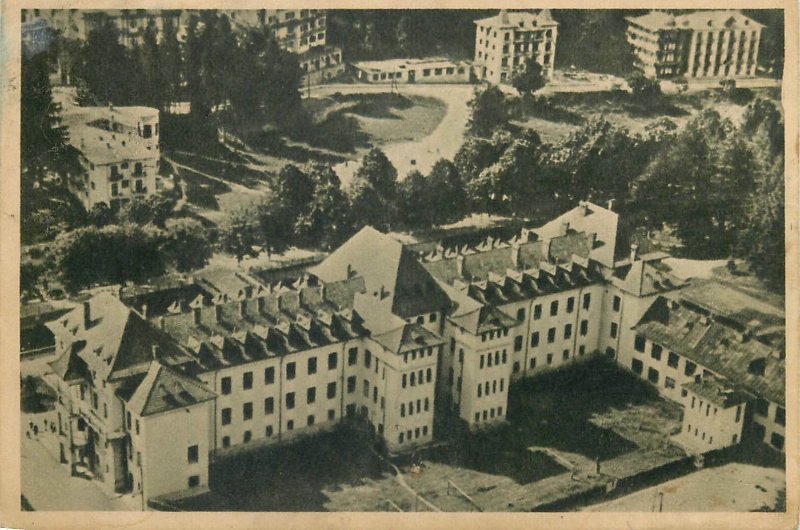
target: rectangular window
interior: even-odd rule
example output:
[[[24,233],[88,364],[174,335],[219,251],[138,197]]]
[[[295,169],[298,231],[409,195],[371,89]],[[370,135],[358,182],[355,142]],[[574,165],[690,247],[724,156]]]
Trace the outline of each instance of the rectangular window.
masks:
[[[550,328],[548,331],[547,337],[547,341],[548,343],[552,343],[555,341],[556,329],[557,328]]]
[[[674,389],[676,385],[676,383],[674,379],[670,377],[666,377],[665,380],[665,387],[669,389]]]
[[[588,320],[582,320],[580,324],[580,335],[582,336],[586,336],[588,332]]]
[[[328,355],[328,370],[332,370],[337,368],[337,352],[333,352]]]
[[[659,374],[657,370],[653,368],[649,368],[648,371],[648,379],[651,383],[655,384],[658,383],[659,378]]]
[[[656,344],[652,344],[651,349],[651,357],[656,360],[661,360],[662,353],[663,349],[660,345]]]
[[[221,424],[223,425],[227,425],[231,423],[231,416],[232,418],[231,409],[229,408],[223,408],[221,411]]]
[[[522,321],[525,319],[525,308],[519,308],[517,312],[517,320]]]
[[[253,415],[253,406],[252,402],[248,402],[243,404],[243,420],[246,421],[251,420]]]
[[[569,297],[567,300],[567,305],[566,309],[567,313],[572,313],[574,309],[574,305],[575,299],[574,297]]]
[[[369,381],[365,379],[363,382],[363,396],[365,397],[369,397],[369,390],[370,384],[369,386]]]
[[[616,338],[617,336],[618,331],[618,327],[617,323],[611,323],[610,330],[610,337],[612,338]]]
[[[335,420],[336,415],[335,413],[335,409],[329,409],[327,413],[327,415],[328,421],[332,421]]]
[[[632,362],[632,371],[637,374],[641,375],[643,371],[643,362],[637,359],[633,359]]]
[[[742,406],[740,405],[738,406],[737,406],[735,418],[735,422],[738,423],[741,419]]]
[[[778,425],[785,426],[785,409],[782,407],[776,407],[775,417],[775,421]]]
[[[273,435],[274,431],[274,430],[273,426],[269,425],[271,426],[267,426],[265,430],[265,436],[269,438],[270,437]]]
[[[264,376],[265,385],[269,385],[274,383],[275,379],[275,371],[274,367],[269,367],[265,369]]]
[[[349,376],[347,380],[347,393],[351,393],[355,392],[356,386],[356,376]]]
[[[365,350],[364,357],[364,364],[366,368],[370,368],[371,366],[372,355],[370,351],[369,350]]]
[[[757,399],[755,403],[755,410],[756,414],[763,416],[768,416],[769,412],[769,401],[762,399]]]
[[[313,415],[309,415],[307,418],[307,426],[313,426],[315,422],[315,416]]]
[[[534,320],[539,320],[541,317],[542,308],[541,304],[538,304],[534,306]]]
[[[523,342],[523,336],[519,335],[521,336],[516,336],[514,342],[514,351],[517,352],[522,350]]]
[[[349,349],[348,354],[348,365],[352,366],[356,364],[357,363],[358,353],[358,349],[355,347]]]
[[[570,324],[566,324],[564,328],[564,339],[568,339],[571,338],[572,332],[572,325]]]
[[[336,382],[331,382],[327,384],[327,388],[326,395],[328,399],[332,399],[335,397],[336,393]]]
[[[531,347],[537,347],[539,343],[539,332],[534,332],[531,336]]]
[[[316,399],[316,388],[314,387],[309,387],[307,390],[307,403],[310,404],[314,403]]]
[[[548,365],[552,364],[553,356],[553,354],[552,353],[548,353],[546,359]]]
[[[286,364],[286,371],[287,379],[290,380],[294,379],[296,375],[296,364],[295,362],[291,362]]]
[[[634,346],[634,348],[637,352],[644,353],[646,344],[646,339],[642,336],[637,334],[635,337]],[[686,374],[689,375],[691,374]]]
[[[583,297],[583,308],[584,310],[588,310],[590,306],[591,299],[591,295],[590,293],[586,293]]]
[[[294,428],[294,420],[288,420],[287,423],[287,431],[292,431]]]
[[[556,300],[551,302],[550,309],[550,315],[555,317],[558,313],[558,301]]]
[[[308,361],[307,370],[309,375],[311,375],[316,374],[317,370],[317,359],[316,357],[312,357],[308,359]]]
[[[274,413],[274,399],[271,397],[265,399],[264,404],[264,411],[265,415],[269,415]]]
[[[615,295],[613,298],[613,311],[618,312],[619,312],[621,305],[621,299],[620,297]]]
[[[669,367],[674,368],[678,368],[679,362],[679,356],[673,352],[669,352],[668,354],[668,358],[667,363]]]
[[[784,441],[785,441],[783,436],[776,432],[772,434],[771,439],[771,444],[777,449],[782,450],[784,446]]]
[[[686,376],[690,376],[694,374],[696,370],[697,366],[696,364],[692,362],[687,360],[685,363],[685,367],[684,372]]]
[[[199,486],[200,484],[200,477],[197,475],[192,475],[194,476],[190,476],[188,480],[188,484],[189,488],[194,488]]]
[[[231,393],[231,378],[229,377],[223,377],[221,380],[221,391],[223,395],[226,395]]]
[[[188,463],[197,463],[199,460],[199,445],[193,445],[188,447],[187,456]]]
[[[253,382],[253,373],[251,372],[245,372],[243,375],[243,387],[245,390],[250,389],[252,388]]]
[[[295,394],[294,392],[290,392],[286,394],[286,396],[285,401],[287,410],[288,409],[293,409],[295,406]]]

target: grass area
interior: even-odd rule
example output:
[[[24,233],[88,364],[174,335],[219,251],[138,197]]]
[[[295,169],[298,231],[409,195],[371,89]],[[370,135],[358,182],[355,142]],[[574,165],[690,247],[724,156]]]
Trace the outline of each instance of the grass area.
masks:
[[[175,167],[176,176],[182,181],[182,188],[188,203],[204,209],[219,210],[220,206],[217,200],[217,196],[224,193],[230,192],[231,188],[226,184],[216,181],[189,169]]]
[[[335,490],[345,487],[355,487],[367,480],[381,478],[385,469],[379,459],[367,449],[359,434],[343,425],[333,431],[302,439],[288,446],[263,448],[235,456],[218,459],[211,467],[211,493],[178,502],[180,509],[206,511],[224,510],[237,511],[323,511],[328,498],[324,491],[328,488]]]
[[[230,161],[210,157],[198,154],[191,154],[183,152],[176,152],[172,154],[172,158],[179,163],[208,174],[216,176],[224,180],[240,184],[245,186],[252,187],[269,180],[270,174],[252,169],[240,162]]]

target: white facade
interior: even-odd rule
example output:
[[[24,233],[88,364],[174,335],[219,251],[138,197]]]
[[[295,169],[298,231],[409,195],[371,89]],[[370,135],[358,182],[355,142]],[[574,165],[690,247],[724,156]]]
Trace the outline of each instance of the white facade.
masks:
[[[552,77],[554,63],[558,25],[552,18],[548,10],[543,10],[536,14],[525,12],[507,12],[503,9],[498,16],[476,21],[476,30],[474,64],[476,77],[496,84],[509,83],[514,74],[522,70],[527,59],[533,57],[540,64],[546,77]]]

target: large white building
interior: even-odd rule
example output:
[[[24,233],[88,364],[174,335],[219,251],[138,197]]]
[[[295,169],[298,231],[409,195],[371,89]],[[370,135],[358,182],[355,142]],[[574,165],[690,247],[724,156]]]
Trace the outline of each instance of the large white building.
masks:
[[[99,294],[49,324],[56,341],[55,374],[63,455],[75,465],[88,468],[111,489],[140,492],[146,499],[173,491],[208,487],[208,462],[211,456],[290,441],[349,420],[366,426],[393,452],[402,452],[434,440],[434,415],[452,413],[474,430],[505,421],[510,382],[601,354],[653,384],[664,396],[686,405],[685,434],[675,441],[694,453],[728,446],[750,435],[782,449],[784,428],[784,362],[777,346],[728,315],[698,303],[698,293],[670,273],[661,252],[640,255],[634,247],[623,260],[616,255],[618,214],[608,209],[585,202],[549,223],[506,240],[487,239],[477,246],[452,246],[422,252],[366,226],[319,264],[296,279],[267,283],[249,275],[219,271],[203,272],[184,285],[130,295]]]
[[[654,11],[640,17],[627,17],[627,38],[634,52],[634,64],[645,76],[658,79],[684,76],[689,79],[718,78],[743,78],[756,76],[758,52],[763,25],[737,11],[714,10],[675,15],[661,11]]]
[[[474,62],[475,74],[478,79],[486,80],[494,84],[509,83],[514,74],[523,69],[527,59],[533,57],[541,65],[545,76],[551,77],[553,72],[558,25],[547,8],[537,13],[501,10],[498,15],[476,21],[476,29]]]
[[[111,206],[120,206],[134,198],[154,195],[165,185],[159,174],[160,155],[159,140],[159,110],[147,107],[109,107],[70,107],[63,115],[63,119],[68,128],[70,144],[79,151],[79,157],[83,172],[68,176],[67,185],[69,190],[78,197],[88,211],[97,203],[105,203]]]

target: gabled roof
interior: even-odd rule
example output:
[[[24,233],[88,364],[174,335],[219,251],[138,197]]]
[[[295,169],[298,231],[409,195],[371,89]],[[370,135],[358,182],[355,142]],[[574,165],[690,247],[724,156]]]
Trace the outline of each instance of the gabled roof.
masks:
[[[501,10],[497,15],[475,21],[476,24],[499,28],[512,28],[533,29],[537,27],[548,26],[556,26],[559,24],[553,19],[549,9],[543,9],[537,13],[533,13],[525,11],[515,11],[509,12],[505,10]]]
[[[659,296],[634,327],[636,333],[679,354],[717,374],[750,393],[776,403],[785,404],[785,363],[774,349],[754,339],[748,339],[743,331],[688,306]],[[758,371],[752,368],[758,364]]]
[[[661,11],[654,11],[638,17],[625,17],[628,21],[643,27],[653,30],[684,29],[709,30],[735,30],[750,29],[754,30],[763,28],[763,25],[735,10],[705,10],[679,15],[675,15]]]
[[[564,234],[564,227],[576,232],[588,234],[592,233],[596,234],[596,241],[603,244],[596,244],[590,249],[588,257],[607,267],[613,267],[614,263],[618,221],[618,214],[611,210],[587,201],[581,201],[578,206],[547,223],[541,227],[534,230],[540,239],[552,239]]]
[[[164,366],[157,361],[152,361],[146,375],[128,401],[127,407],[141,416],[147,416],[187,407],[213,399],[216,396],[201,383]]]
[[[413,253],[398,241],[368,226],[357,233],[314,268],[309,271],[325,283],[338,282],[356,277],[363,277],[366,293],[384,299],[393,313],[403,318],[445,310],[449,305],[449,300],[430,275],[416,259]]]
[[[700,378],[697,380],[683,385],[687,390],[708,401],[723,408],[729,408],[746,402],[751,398],[746,394],[739,391],[725,381],[715,377],[710,376]]]
[[[100,292],[87,301],[90,321],[87,328],[84,317],[85,307],[82,303],[63,316],[46,324],[58,341],[64,340],[66,349],[73,355],[77,355],[100,380],[107,380],[125,377],[145,371],[153,357],[153,345],[157,346],[164,356],[181,355],[179,348],[162,332],[147,322],[110,292]]]

